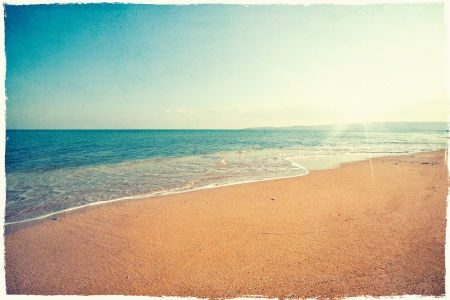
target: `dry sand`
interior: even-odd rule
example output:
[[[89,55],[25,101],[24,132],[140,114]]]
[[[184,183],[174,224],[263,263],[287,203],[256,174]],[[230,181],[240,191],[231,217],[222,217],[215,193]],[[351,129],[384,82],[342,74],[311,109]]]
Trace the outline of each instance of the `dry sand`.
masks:
[[[7,294],[124,294],[162,296],[231,297],[254,295],[269,297],[345,297],[361,295],[443,295],[445,291],[445,248],[447,173],[444,151],[435,152],[382,158],[343,165],[337,169],[312,172],[306,176],[237,185],[140,200],[119,202],[59,215],[58,221],[50,219],[22,228],[8,226],[5,237]]]

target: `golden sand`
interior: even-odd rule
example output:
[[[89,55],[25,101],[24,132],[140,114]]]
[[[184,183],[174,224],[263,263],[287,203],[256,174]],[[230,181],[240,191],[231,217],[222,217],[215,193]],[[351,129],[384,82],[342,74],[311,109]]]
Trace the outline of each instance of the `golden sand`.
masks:
[[[117,294],[162,296],[233,297],[255,295],[267,297],[346,297],[362,295],[380,296],[413,294],[426,295],[443,295],[445,291],[445,239],[448,178],[444,151],[388,157],[342,165],[338,169],[315,171],[301,177],[243,184],[144,199],[112,203],[59,215],[59,220],[48,219],[23,228],[8,226],[5,238],[6,285],[8,294]]]

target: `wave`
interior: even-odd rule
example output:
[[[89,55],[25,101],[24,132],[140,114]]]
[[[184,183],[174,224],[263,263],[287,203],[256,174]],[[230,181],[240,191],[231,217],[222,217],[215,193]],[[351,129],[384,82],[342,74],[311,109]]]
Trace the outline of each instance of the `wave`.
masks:
[[[314,134],[285,132],[275,134],[271,133],[266,137],[246,132],[252,139],[249,147],[245,147],[246,143],[228,143],[226,147],[211,147],[197,155],[192,155],[195,151],[185,152],[181,155],[182,150],[176,149],[171,152],[178,154],[166,157],[136,158],[135,154],[128,156],[124,154],[122,161],[107,159],[98,164],[67,165],[63,167],[54,169],[44,164],[41,169],[28,169],[20,171],[23,164],[13,172],[6,171],[7,184],[5,225],[29,221],[82,207],[127,199],[142,198],[207,188],[265,180],[301,176],[318,167],[327,168],[333,167],[347,154],[380,156],[387,154],[398,154],[437,150],[447,147],[447,141],[436,136],[395,134],[385,135],[374,135],[370,140],[361,135],[349,135],[345,138],[323,135],[320,140]],[[165,147],[180,147],[180,144],[170,145],[166,143]],[[330,162],[320,162],[320,156]],[[236,144],[232,150],[228,149],[230,144]],[[168,151],[164,148],[161,153]]]

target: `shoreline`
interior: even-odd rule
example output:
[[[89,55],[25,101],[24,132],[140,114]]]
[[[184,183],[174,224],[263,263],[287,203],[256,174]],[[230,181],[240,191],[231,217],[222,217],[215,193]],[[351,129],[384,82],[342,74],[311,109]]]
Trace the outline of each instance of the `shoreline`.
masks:
[[[49,295],[75,294],[138,295],[158,296],[233,297],[256,295],[267,297],[317,297],[386,296],[414,294],[439,296],[445,293],[445,238],[447,183],[446,149],[434,152],[421,152],[413,154],[386,156],[365,161],[344,163],[338,168],[310,172],[307,176],[265,180],[153,197],[150,201],[143,200],[111,202],[63,213],[57,220],[42,220],[31,226],[11,225],[5,236],[5,254],[7,293]]]
[[[192,192],[199,190],[210,189],[256,182],[294,178],[308,175],[312,171],[328,170],[338,168],[343,164],[362,161],[384,157],[408,155],[408,154],[427,153],[431,151],[422,152],[421,150],[416,152],[393,152],[379,153],[377,152],[373,153],[369,152],[361,153],[349,153],[326,155],[317,155],[301,157],[294,157],[284,158],[293,164],[304,169],[307,172],[304,174],[264,179],[241,181],[220,185],[214,186],[209,185],[187,190],[178,191],[174,190],[166,192],[158,192],[154,194],[148,194],[136,196],[127,196],[103,201],[93,202],[69,208],[24,220],[8,222],[4,222],[4,227],[17,224],[30,223],[47,219],[55,215],[69,213],[76,210],[88,208],[93,206],[112,203],[120,201],[135,200],[151,198],[169,195]],[[356,160],[344,161],[339,161],[332,165],[328,165],[325,167],[319,166],[308,169],[304,166],[300,165],[291,159],[308,159],[320,157],[324,157],[343,156],[341,155],[360,156]],[[430,152],[447,151],[447,149],[441,149]],[[364,158],[364,155],[369,156]]]

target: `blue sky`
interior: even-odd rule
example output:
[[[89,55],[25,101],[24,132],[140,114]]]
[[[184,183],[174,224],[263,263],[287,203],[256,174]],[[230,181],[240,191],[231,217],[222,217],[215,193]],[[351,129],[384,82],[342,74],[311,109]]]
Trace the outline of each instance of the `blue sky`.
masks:
[[[219,128],[228,129],[262,126],[283,126],[388,121],[448,121],[448,98],[446,90],[445,55],[445,30],[443,4],[311,5],[259,5],[255,6],[233,5],[136,5],[90,4],[86,5],[7,5],[5,9],[6,87],[7,128],[53,129],[66,128]]]

